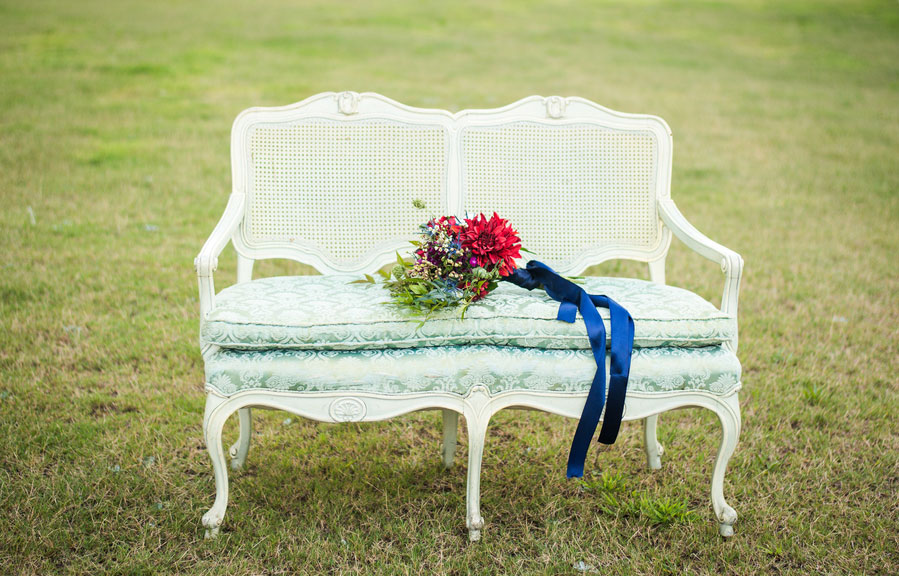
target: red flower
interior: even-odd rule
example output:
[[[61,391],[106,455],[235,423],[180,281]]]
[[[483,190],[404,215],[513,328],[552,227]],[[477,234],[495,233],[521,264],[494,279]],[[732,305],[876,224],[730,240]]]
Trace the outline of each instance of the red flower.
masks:
[[[489,220],[482,214],[473,219],[465,219],[467,226],[462,232],[461,239],[463,248],[471,253],[478,266],[485,267],[492,266],[503,260],[499,272],[502,277],[513,273],[516,268],[515,259],[521,257],[520,251],[521,243],[517,233],[505,219],[501,218],[495,212]]]

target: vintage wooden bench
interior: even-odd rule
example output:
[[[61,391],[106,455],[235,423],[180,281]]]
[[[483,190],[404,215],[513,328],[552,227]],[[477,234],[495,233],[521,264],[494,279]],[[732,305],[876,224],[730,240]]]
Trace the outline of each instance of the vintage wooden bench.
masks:
[[[201,315],[200,335],[206,378],[205,438],[214,468],[216,499],[202,519],[209,537],[216,535],[224,518],[229,490],[222,430],[227,417],[238,412],[240,436],[229,452],[233,469],[240,469],[247,457],[251,435],[251,407],[277,409],[324,422],[376,421],[419,410],[443,410],[443,462],[452,464],[459,413],[468,429],[467,529],[476,541],[484,525],[479,504],[480,469],[490,416],[505,408],[530,408],[578,419],[595,369],[581,319],[573,325],[555,320],[557,304],[540,291],[529,292],[507,283],[469,309],[463,322],[456,313],[435,316],[420,327],[389,307],[383,286],[349,282],[393,262],[396,251],[407,252],[420,224],[433,214],[499,213],[516,226],[526,247],[561,274],[574,275],[608,259],[630,259],[648,263],[651,282],[624,278],[586,278],[587,292],[611,296],[634,316],[636,335],[624,420],[644,419],[645,453],[650,468],[659,468],[662,449],[655,436],[659,413],[695,405],[716,412],[724,430],[711,480],[711,499],[721,536],[732,536],[737,514],[724,500],[723,479],[740,431],[741,366],[736,356],[738,292],[743,263],[739,255],[704,236],[685,219],[670,198],[672,139],[669,127],[659,117],[618,113],[581,98],[531,96],[500,109],[453,112],[409,107],[374,93],[323,93],[287,107],[247,109],[234,121],[231,146],[233,189],[224,214],[197,257]],[[672,235],[722,269],[725,279],[720,309],[689,291],[665,285],[665,262]],[[252,279],[255,260],[282,257],[311,265],[322,275]],[[216,294],[212,279],[218,256],[230,240],[237,252],[237,283]],[[423,200],[429,211],[414,209],[412,200]]]

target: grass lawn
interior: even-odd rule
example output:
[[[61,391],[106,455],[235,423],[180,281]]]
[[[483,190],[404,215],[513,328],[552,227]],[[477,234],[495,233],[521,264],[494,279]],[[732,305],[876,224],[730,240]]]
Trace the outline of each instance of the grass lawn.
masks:
[[[899,339],[899,5],[895,2],[493,2],[147,2],[0,0],[0,439],[0,572],[5,574],[588,573],[642,574],[895,573],[899,564],[899,386],[897,382]],[[377,91],[410,105],[455,109],[499,106],[532,94],[580,95],[620,111],[654,113],[668,120],[676,139],[672,194],[687,217],[707,234],[742,254],[747,264],[740,299],[743,433],[728,473],[724,494],[740,515],[734,539],[720,540],[707,494],[720,426],[707,410],[683,410],[660,418],[663,470],[646,471],[638,422],[626,424],[616,446],[592,449],[585,483],[566,481],[563,464],[575,422],[530,411],[500,413],[489,434],[483,472],[484,539],[471,546],[464,525],[465,446],[454,469],[441,470],[439,413],[414,414],[383,423],[335,426],[259,411],[248,468],[231,476],[231,502],[220,538],[204,542],[200,519],[214,498],[212,469],[202,441],[203,368],[197,342],[198,304],[192,260],[221,213],[230,190],[229,135],[233,117],[248,106],[288,104],[323,90]],[[668,281],[717,300],[723,281],[718,269],[675,243],[669,259]],[[594,273],[647,275],[642,265],[607,262]],[[305,271],[296,263],[262,262],[260,276]],[[235,277],[232,250],[218,269],[219,288]]]

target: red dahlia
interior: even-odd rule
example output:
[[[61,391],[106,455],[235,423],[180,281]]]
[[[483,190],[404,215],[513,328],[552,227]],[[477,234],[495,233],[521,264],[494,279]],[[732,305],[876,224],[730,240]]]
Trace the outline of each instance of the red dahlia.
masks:
[[[521,258],[520,250],[521,243],[517,233],[511,226],[507,220],[500,217],[495,212],[489,220],[482,214],[473,219],[465,219],[467,227],[463,229],[461,239],[463,248],[472,254],[473,264],[483,267],[495,265],[502,259],[502,265],[499,270],[500,276],[506,276],[512,274],[516,268],[515,259]]]

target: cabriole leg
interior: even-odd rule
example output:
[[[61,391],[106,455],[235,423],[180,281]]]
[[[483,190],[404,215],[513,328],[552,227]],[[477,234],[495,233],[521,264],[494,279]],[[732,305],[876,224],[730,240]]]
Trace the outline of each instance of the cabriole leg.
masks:
[[[214,472],[216,496],[213,506],[203,516],[202,523],[206,528],[206,538],[214,538],[218,533],[225,514],[228,498],[228,482],[226,457],[222,441],[222,432],[227,415],[220,412],[216,413],[212,408],[221,401],[210,396],[207,400],[206,416],[204,420],[204,436],[208,451],[211,458]]]
[[[648,467],[651,469],[661,469],[661,456],[664,452],[663,446],[657,442],[657,431],[658,415],[653,415],[644,419],[644,448],[647,460]]]
[[[447,410],[442,410],[443,420],[443,433],[442,454],[444,466],[448,468],[452,466],[457,443],[458,413],[452,410]]]
[[[735,451],[741,427],[739,405],[737,394],[733,394],[722,402],[721,407],[715,410],[720,419],[723,434],[713,473],[711,488],[711,497],[714,510],[719,522],[719,532],[722,537],[731,537],[734,533],[733,527],[737,519],[737,514],[733,508],[728,505],[724,498],[723,491],[723,486],[726,468],[729,460]]]
[[[485,524],[480,513],[480,481],[481,467],[487,428],[489,421],[489,415],[485,410],[478,414],[465,413],[469,442],[467,493],[467,516],[466,523],[471,541],[478,541],[481,536],[481,530]]]
[[[243,408],[238,410],[239,420],[239,437],[237,442],[230,447],[229,452],[231,459],[231,466],[233,470],[240,470],[245,463],[249,450],[252,432],[251,413],[251,408]]]

